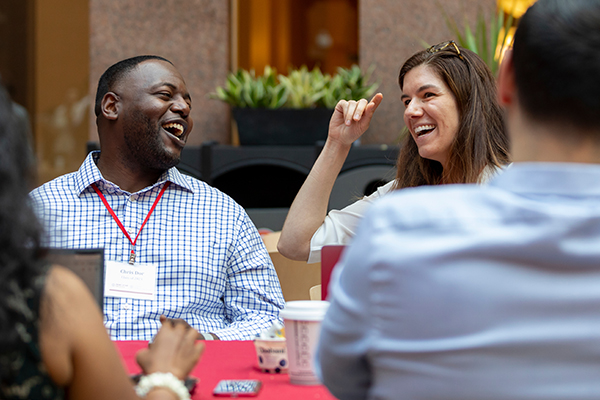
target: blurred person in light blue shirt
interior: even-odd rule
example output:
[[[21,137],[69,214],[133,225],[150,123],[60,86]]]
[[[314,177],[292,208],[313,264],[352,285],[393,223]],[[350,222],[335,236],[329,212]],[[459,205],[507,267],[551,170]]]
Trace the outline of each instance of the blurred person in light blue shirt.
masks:
[[[505,107],[514,163],[486,186],[466,185],[407,189],[388,195],[372,206],[334,272],[330,289],[331,305],[323,323],[317,357],[318,371],[325,385],[339,399],[599,399],[600,390],[600,130],[600,0],[540,0],[523,16],[515,36],[514,49],[506,54],[498,82],[500,103]]]

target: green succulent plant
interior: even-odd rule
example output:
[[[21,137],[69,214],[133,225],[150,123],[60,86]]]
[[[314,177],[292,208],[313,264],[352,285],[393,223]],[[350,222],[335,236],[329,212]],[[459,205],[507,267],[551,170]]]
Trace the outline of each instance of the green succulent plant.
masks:
[[[209,94],[209,97],[221,100],[234,107],[245,108],[312,108],[317,107],[334,108],[339,100],[357,100],[370,97],[378,87],[380,83],[369,83],[374,67],[369,68],[365,75],[357,64],[349,68],[338,68],[336,75],[323,74],[317,66],[310,71],[306,66],[296,69],[290,69],[287,76],[276,74],[276,69],[266,65],[262,76],[256,76],[254,70],[249,71],[241,69],[234,73],[229,73],[225,85],[216,88],[214,93]]]
[[[323,106],[333,109],[339,100],[359,100],[363,98],[368,99],[374,94],[380,83],[373,83],[369,84],[375,66],[370,66],[365,74],[358,65],[354,65],[350,68],[345,68],[339,67],[335,76],[331,80],[328,89],[322,99]]]
[[[263,75],[257,77],[254,70],[249,71],[241,69],[234,73],[230,72],[227,77],[226,84],[222,87],[218,87],[209,96],[225,102],[234,107],[265,108],[269,108],[273,109],[280,108],[286,101],[288,95],[284,87],[278,83],[276,70],[266,65]]]
[[[320,100],[326,95],[331,77],[330,75],[322,73],[319,68],[315,67],[311,72],[305,65],[300,68],[295,70],[290,70],[287,76],[281,75],[278,76],[280,83],[285,89],[288,95],[284,106],[288,108],[309,108],[314,107],[319,104]]]

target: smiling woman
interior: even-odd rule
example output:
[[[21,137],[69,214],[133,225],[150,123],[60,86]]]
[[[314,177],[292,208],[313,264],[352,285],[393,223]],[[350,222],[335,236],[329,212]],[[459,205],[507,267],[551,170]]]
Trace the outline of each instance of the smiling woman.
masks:
[[[397,163],[398,169],[395,188],[452,183],[476,183],[489,177],[490,173],[509,162],[508,147],[508,138],[503,126],[501,111],[496,99],[496,85],[492,74],[481,58],[469,50],[459,47],[453,42],[446,42],[417,53],[406,61],[400,71],[399,80],[405,106],[404,120],[411,134],[405,138]],[[422,133],[421,128],[415,133],[415,128],[432,122],[437,127],[422,138],[416,133]]]
[[[404,119],[410,134],[405,137],[398,159],[396,179],[381,187],[374,193],[339,211],[333,209],[327,216],[327,205],[333,185],[353,142],[367,130],[372,116],[384,97],[379,93],[370,100],[339,102],[332,117],[326,144],[291,207],[284,225],[278,245],[279,252],[288,258],[313,262],[319,261],[321,246],[333,244],[346,244],[353,235],[360,220],[372,202],[392,190],[409,187],[455,183],[479,183],[485,181],[509,162],[508,138],[504,130],[501,111],[496,99],[495,81],[488,67],[475,53],[460,47],[451,40],[417,53],[407,60],[401,69],[399,83],[405,108]]]
[[[439,162],[443,168],[447,168],[450,148],[456,137],[460,119],[456,97],[434,70],[425,65],[421,65],[408,72],[407,83],[404,88],[402,99],[405,106],[404,121],[419,150],[419,155],[423,158]]]

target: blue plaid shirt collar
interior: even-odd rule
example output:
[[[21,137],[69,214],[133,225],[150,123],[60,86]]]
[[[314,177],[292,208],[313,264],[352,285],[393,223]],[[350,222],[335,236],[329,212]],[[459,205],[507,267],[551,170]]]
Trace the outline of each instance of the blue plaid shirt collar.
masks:
[[[75,188],[79,196],[90,187],[92,183],[102,182],[102,185],[109,189],[112,188],[117,191],[122,191],[118,186],[104,178],[99,170],[97,166],[97,161],[100,155],[100,151],[94,151],[89,153],[85,160],[77,172],[75,178]],[[188,191],[195,193],[191,184],[174,166],[163,173],[155,184],[150,187],[144,188],[139,192],[144,192],[162,184],[167,181],[179,186]]]

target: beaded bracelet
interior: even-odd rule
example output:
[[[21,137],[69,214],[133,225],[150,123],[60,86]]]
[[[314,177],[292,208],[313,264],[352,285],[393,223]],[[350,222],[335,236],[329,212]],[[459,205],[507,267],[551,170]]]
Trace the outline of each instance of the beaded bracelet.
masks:
[[[180,400],[190,400],[191,398],[188,390],[185,386],[183,382],[176,377],[171,373],[166,373],[157,372],[141,377],[135,389],[137,395],[144,398],[151,390],[157,387],[164,387],[174,392]]]

